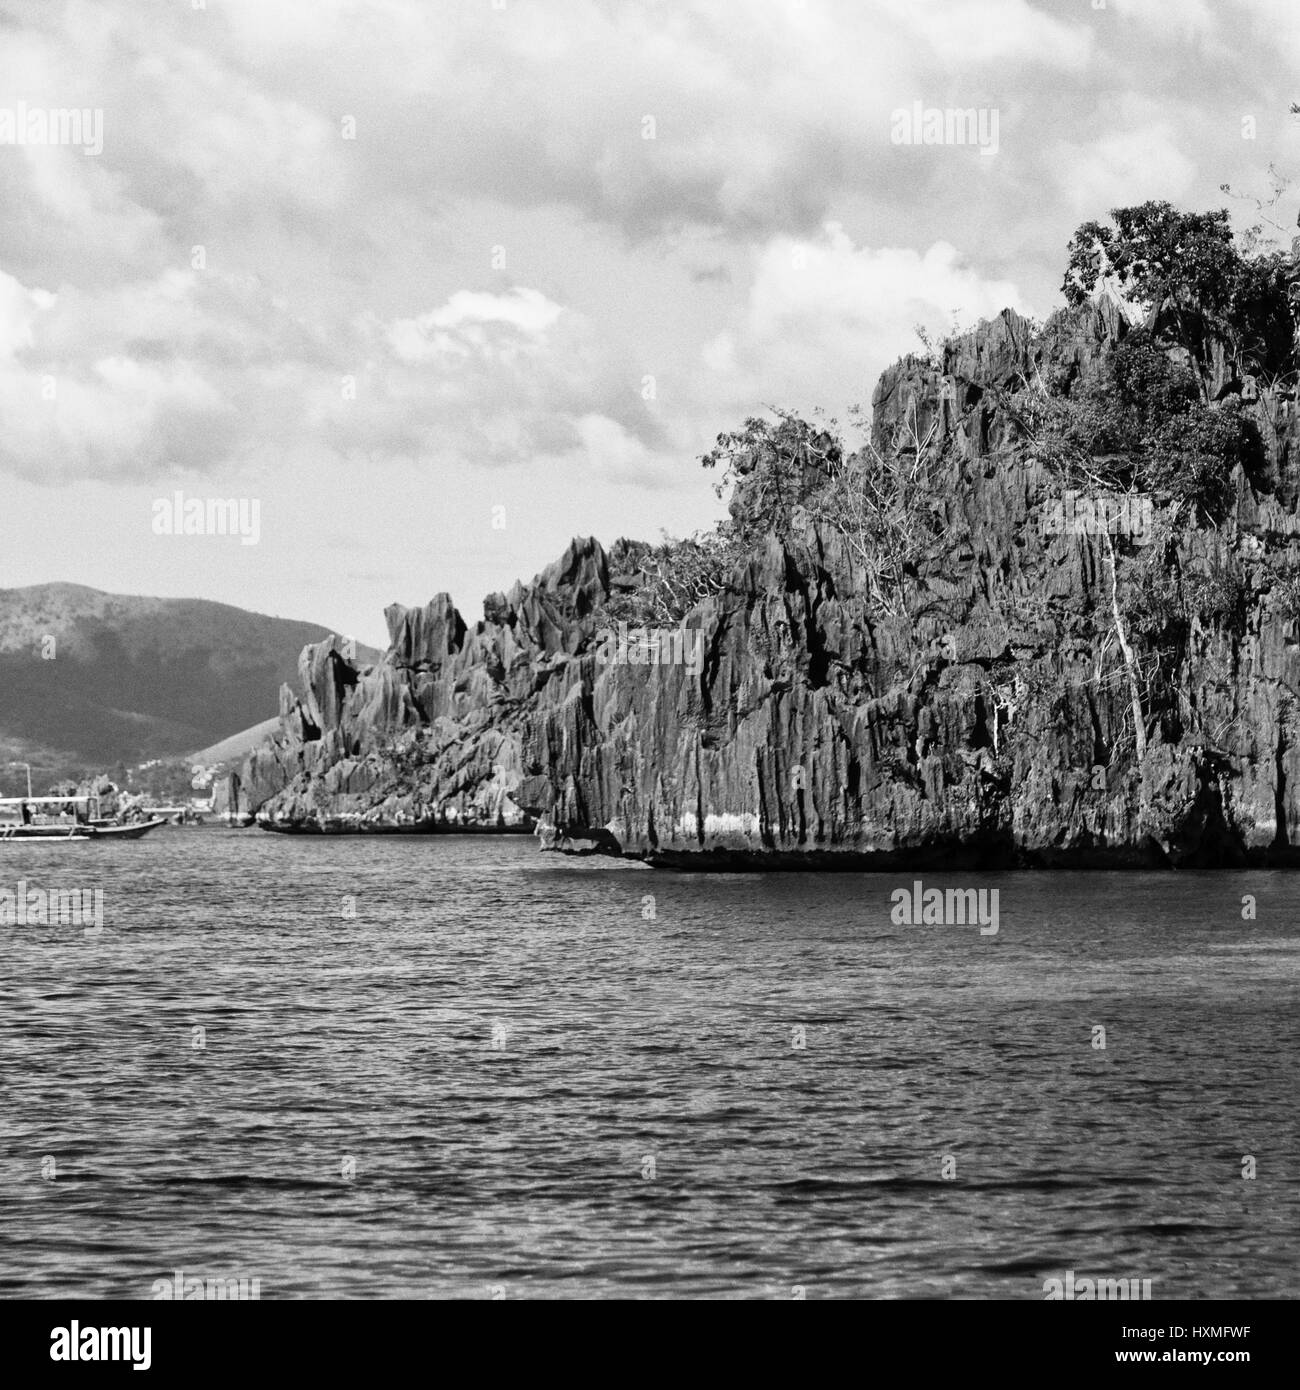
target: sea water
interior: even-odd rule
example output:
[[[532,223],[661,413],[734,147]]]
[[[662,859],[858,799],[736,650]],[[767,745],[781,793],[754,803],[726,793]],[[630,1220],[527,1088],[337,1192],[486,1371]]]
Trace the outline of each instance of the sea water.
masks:
[[[891,921],[891,893],[914,893],[914,875],[690,875],[541,854],[531,838],[291,838],[250,831],[164,829],[134,844],[0,846],[0,884],[103,892],[102,927],[31,921],[0,932],[0,1296],[154,1297],[177,1280],[257,1282],[260,1297],[1043,1297],[1054,1279],[1150,1280],[1151,1297],[1294,1297],[1300,1224],[1297,1095],[1300,874],[925,874],[925,888],[997,891],[999,929]]]

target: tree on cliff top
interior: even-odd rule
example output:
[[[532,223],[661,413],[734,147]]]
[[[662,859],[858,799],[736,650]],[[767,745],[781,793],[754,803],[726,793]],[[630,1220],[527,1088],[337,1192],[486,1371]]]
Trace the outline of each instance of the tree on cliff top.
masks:
[[[750,417],[740,429],[719,433],[714,447],[700,459],[706,468],[722,467],[724,473],[714,489],[719,497],[727,496],[729,517],[712,529],[681,540],[668,537],[658,546],[640,545],[620,556],[627,568],[624,579],[636,579],[634,585],[620,584],[604,607],[609,620],[664,624],[680,622],[699,603],[722,590],[734,573],[770,536],[788,540],[800,509],[810,513],[843,464],[842,446],[834,421],[811,423],[785,408],[769,407],[774,419]]]
[[[714,448],[701,457],[705,468],[724,465],[724,474],[714,490],[720,498],[731,487],[728,528],[735,540],[745,544],[758,543],[771,534],[783,539],[788,535],[796,508],[808,504],[837,472],[842,462],[842,450],[833,419],[825,425],[812,424],[786,409],[770,407],[776,422],[751,416],[740,430],[720,433]]]
[[[907,587],[917,562],[945,525],[931,474],[940,452],[935,420],[924,433],[914,404],[906,439],[882,455],[869,441],[855,451],[847,451],[835,420],[812,423],[786,409],[770,406],[775,421],[751,417],[740,430],[719,435],[715,448],[701,459],[706,468],[726,464],[725,474],[715,490],[722,497],[730,484],[729,519],[719,530],[735,550],[729,554],[731,564],[771,536],[788,540],[798,516],[836,528],[863,572],[867,592],[881,611],[908,617]],[[849,413],[861,428],[860,412],[856,406]]]
[[[1092,220],[1081,225],[1072,237],[1062,292],[1071,306],[1084,302],[1104,276],[1115,276],[1124,294],[1150,311],[1152,331],[1162,340],[1185,351],[1202,400],[1211,399],[1207,371],[1213,338],[1224,339],[1245,369],[1269,372],[1285,366],[1290,344],[1285,258],[1279,254],[1245,257],[1236,247],[1226,208],[1204,213],[1182,212],[1166,201],[1154,201],[1110,211],[1114,227]]]
[[[1150,492],[1161,502],[1189,508],[1193,516],[1215,525],[1224,518],[1235,494],[1233,476],[1238,465],[1251,477],[1263,467],[1263,449],[1256,424],[1235,397],[1211,406],[1200,401],[1192,372],[1174,360],[1143,330],[1136,330],[1111,348],[1097,377],[1068,396],[1039,395],[1024,401],[1022,419],[1033,440],[1038,456],[1066,481],[1112,490]]]

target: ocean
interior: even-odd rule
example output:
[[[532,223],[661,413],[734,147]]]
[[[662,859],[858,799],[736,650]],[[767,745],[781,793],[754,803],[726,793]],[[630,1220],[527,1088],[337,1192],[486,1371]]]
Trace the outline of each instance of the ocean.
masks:
[[[149,1298],[172,1276],[256,1280],[260,1298],[1043,1298],[1051,1279],[1150,1279],[1152,1299],[1297,1295],[1300,876],[1266,872],[943,875],[691,875],[541,854],[531,838],[289,838],[251,831],[165,829],[135,844],[0,845],[0,891],[102,889],[102,928],[30,919],[0,926],[0,1296]],[[900,923],[890,895],[928,887],[997,890],[997,927]]]

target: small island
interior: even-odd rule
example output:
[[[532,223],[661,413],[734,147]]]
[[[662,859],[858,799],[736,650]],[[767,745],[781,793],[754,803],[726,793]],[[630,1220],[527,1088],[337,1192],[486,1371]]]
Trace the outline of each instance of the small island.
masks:
[[[283,689],[278,733],[228,779],[228,809],[273,828],[305,832],[537,833],[547,848],[700,870],[1290,865],[1300,833],[1300,539],[1293,255],[1239,246],[1224,212],[1188,213],[1154,201],[1081,226],[1070,244],[1062,307],[1040,326],[1010,310],[894,364],[876,384],[867,428],[773,411],[723,435],[705,458],[730,516],[713,530],[661,544],[579,538],[535,580],[486,599],[484,620],[470,628],[444,593],[421,609],[388,609],[389,650],[363,665],[335,638],[303,650],[297,691]]]

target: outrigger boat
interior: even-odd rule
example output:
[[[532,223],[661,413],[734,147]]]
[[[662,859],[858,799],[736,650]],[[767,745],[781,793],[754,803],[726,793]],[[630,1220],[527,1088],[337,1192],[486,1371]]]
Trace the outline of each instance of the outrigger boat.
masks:
[[[153,818],[143,821],[123,823],[100,815],[99,798],[86,796],[0,797],[0,841],[53,842],[116,839],[137,839],[167,822],[163,819]],[[36,809],[42,807],[70,807],[74,808],[72,814],[54,814]],[[85,806],[84,815],[75,808]]]

